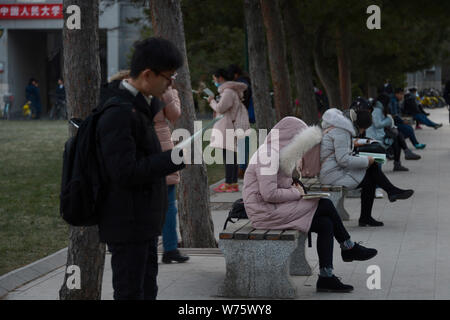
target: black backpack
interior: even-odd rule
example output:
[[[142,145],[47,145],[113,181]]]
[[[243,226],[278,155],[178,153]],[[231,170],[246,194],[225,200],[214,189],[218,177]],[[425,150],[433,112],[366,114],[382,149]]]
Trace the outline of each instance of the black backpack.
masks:
[[[231,209],[225,222],[223,230],[225,230],[228,222],[230,222],[234,223],[236,222],[232,220],[234,219],[238,219],[235,221],[242,219],[248,219],[248,217],[245,210],[243,199],[242,198],[237,200],[233,203],[233,204]]]
[[[114,105],[114,103],[107,104],[103,108],[94,110],[84,121],[77,119],[71,119],[71,123],[79,127],[75,136],[68,139],[64,149],[61,187],[60,196],[60,215],[67,223],[73,226],[90,226],[98,224],[98,220],[97,205],[101,198],[103,188],[101,171],[104,170],[100,163],[97,153],[96,132],[96,126],[101,115],[105,110]]]

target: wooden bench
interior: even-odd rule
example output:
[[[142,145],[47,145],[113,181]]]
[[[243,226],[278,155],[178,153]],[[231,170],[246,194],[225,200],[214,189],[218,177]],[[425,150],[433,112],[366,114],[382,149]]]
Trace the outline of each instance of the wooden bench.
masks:
[[[219,288],[217,295],[227,297],[284,298],[296,298],[297,290],[291,279],[291,275],[309,276],[313,273],[305,257],[305,242],[308,235],[297,230],[263,230],[253,228],[250,221],[245,219],[229,225],[226,229],[219,234],[219,247],[223,252],[226,263],[226,275],[223,283]]]
[[[347,221],[351,218],[350,217],[344,206],[344,200],[347,194],[348,189],[342,186],[337,186],[321,184],[318,178],[316,177],[314,178],[302,178],[302,182],[305,187],[307,192],[326,192],[331,194],[330,199],[333,203],[336,208],[338,213],[342,220]]]

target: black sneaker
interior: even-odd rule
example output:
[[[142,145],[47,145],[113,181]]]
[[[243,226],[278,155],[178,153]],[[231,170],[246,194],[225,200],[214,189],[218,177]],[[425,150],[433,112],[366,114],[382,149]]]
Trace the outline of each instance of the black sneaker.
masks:
[[[389,200],[390,202],[394,202],[397,200],[401,200],[410,198],[413,195],[414,191],[415,190],[409,189],[408,190],[404,190],[399,193],[392,194],[388,195]]]
[[[371,217],[370,218],[366,220],[362,219],[359,219],[359,225],[360,227],[364,227],[368,226],[371,227],[375,227],[384,226],[384,223],[376,220]]]
[[[436,124],[434,127],[434,129],[437,129],[443,126],[443,125],[441,122],[440,124]]]
[[[353,286],[344,284],[341,282],[339,278],[334,275],[331,277],[323,277],[319,276],[316,286],[316,291],[319,292],[333,292],[344,293],[353,291]]]
[[[342,258],[344,262],[350,262],[355,260],[358,261],[363,261],[368,260],[372,258],[377,255],[377,249],[367,248],[363,246],[362,246],[357,243],[355,243],[352,249],[346,250],[342,250],[341,253]]]
[[[173,261],[180,263],[181,263],[185,262],[189,260],[189,258],[190,257],[181,255],[181,254],[178,249],[176,249],[171,251],[165,252],[163,253],[162,262],[168,264],[172,262]]]

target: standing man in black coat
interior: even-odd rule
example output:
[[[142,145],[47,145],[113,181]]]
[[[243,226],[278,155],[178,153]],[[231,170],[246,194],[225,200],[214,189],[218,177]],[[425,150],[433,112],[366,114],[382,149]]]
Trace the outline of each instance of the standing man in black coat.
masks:
[[[157,258],[157,239],[161,233],[168,202],[165,176],[184,168],[184,164],[177,165],[172,162],[170,150],[163,153],[153,125],[153,116],[164,106],[159,99],[176,77],[175,71],[183,65],[182,53],[169,41],[161,38],[149,38],[135,44],[135,49],[131,62],[130,79],[110,83],[101,93],[101,108],[109,107],[100,118],[97,127],[99,159],[103,164],[102,175],[107,186],[99,208],[100,215],[99,228],[100,240],[106,243],[112,255],[111,260],[113,279],[114,299],[156,300],[158,263]]]

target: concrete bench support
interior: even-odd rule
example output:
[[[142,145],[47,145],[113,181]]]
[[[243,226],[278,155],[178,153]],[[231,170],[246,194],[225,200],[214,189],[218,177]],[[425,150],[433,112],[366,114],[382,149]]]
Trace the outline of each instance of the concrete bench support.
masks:
[[[241,220],[230,226],[219,235],[219,247],[224,254],[226,265],[226,273],[224,281],[218,290],[218,296],[231,297],[277,298],[286,299],[295,298],[297,291],[291,279],[291,275],[311,275],[311,269],[305,257],[305,245],[306,235],[297,230],[268,230],[254,229],[248,220]]]

